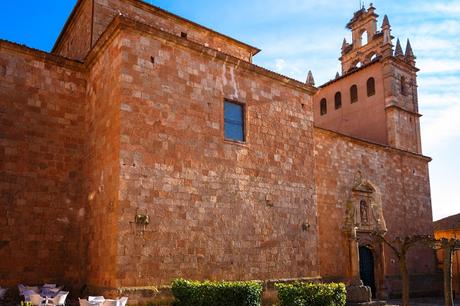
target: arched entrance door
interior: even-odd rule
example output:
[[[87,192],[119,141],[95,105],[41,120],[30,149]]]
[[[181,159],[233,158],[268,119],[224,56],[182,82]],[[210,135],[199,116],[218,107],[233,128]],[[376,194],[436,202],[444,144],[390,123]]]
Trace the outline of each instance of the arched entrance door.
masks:
[[[374,272],[374,257],[372,251],[368,247],[364,246],[359,246],[359,259],[360,273],[360,277],[363,282],[365,286],[369,286],[372,291],[372,296],[375,297],[376,291]]]

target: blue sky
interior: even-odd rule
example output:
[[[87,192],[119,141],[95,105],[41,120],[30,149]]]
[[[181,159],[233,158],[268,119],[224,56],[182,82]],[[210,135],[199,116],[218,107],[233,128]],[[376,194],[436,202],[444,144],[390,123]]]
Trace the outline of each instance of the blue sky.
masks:
[[[420,110],[422,114],[422,141],[424,154],[433,157],[430,168],[433,209],[434,218],[437,219],[460,212],[460,17],[460,1],[438,0],[375,0],[374,4],[380,17],[379,27],[384,14],[388,14],[393,34],[404,42],[410,38],[420,71],[418,76]],[[209,0],[153,0],[148,2],[262,49],[261,53],[254,58],[255,63],[304,82],[309,68],[313,71],[317,86],[336,76],[336,71],[340,71],[339,60],[341,43],[344,36],[350,42],[350,34],[345,28],[345,24],[359,7],[359,1],[353,0],[282,0],[221,1]],[[0,37],[49,52],[76,0],[56,0],[26,1],[0,1]]]

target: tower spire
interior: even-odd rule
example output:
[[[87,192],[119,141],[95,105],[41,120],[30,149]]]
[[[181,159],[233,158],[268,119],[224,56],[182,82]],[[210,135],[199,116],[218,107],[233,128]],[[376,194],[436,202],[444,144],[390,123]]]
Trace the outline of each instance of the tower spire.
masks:
[[[391,28],[388,17],[385,13],[381,27],[383,35],[382,50],[382,56],[384,57],[388,57],[393,55],[391,31]]]
[[[312,72],[311,73],[311,69],[310,71],[309,69],[306,81],[306,84],[309,85],[314,86],[315,84],[315,83]]]
[[[414,59],[416,58],[413,53],[411,45],[409,39],[407,39],[407,41],[405,53],[405,57],[408,59]]]
[[[384,15],[383,21],[381,26],[384,37],[383,40],[383,44],[391,44],[391,27],[387,15]]]
[[[395,50],[394,56],[397,57],[404,57],[404,56],[400,42],[399,38],[398,37],[396,45]]]
[[[415,66],[415,60],[416,58],[414,54],[413,53],[411,45],[409,39],[407,39],[407,41],[405,53],[405,59],[410,65]]]
[[[382,29],[386,27],[390,27],[390,25],[389,20],[387,15],[385,14],[383,19],[382,26],[381,25]]]

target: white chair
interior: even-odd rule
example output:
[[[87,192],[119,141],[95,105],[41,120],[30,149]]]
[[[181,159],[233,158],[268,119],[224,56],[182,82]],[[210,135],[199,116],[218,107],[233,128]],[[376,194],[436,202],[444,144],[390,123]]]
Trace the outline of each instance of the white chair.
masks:
[[[128,299],[128,297],[120,297],[122,298],[118,299],[118,306],[126,306]]]
[[[24,291],[26,290],[26,286],[22,284],[18,284],[18,288],[19,292],[20,295],[24,295]]]
[[[5,296],[8,289],[6,288],[4,288],[0,287],[0,300],[3,300]]]
[[[65,303],[67,296],[70,293],[68,292],[60,292],[53,298],[47,299],[46,304],[47,305],[54,305],[56,306],[61,305],[65,305]]]
[[[41,290],[40,295],[45,297],[50,298],[56,296],[57,292],[53,292],[52,289],[53,288],[49,288],[43,287]]]
[[[49,291],[55,296],[60,293],[62,292],[63,293],[67,291],[61,291],[61,289],[59,288],[50,288]]]
[[[105,299],[103,303],[102,302],[102,306],[118,306],[118,300],[109,299]]]
[[[29,295],[30,302],[35,306],[42,306],[44,304],[45,300],[46,299],[40,296],[41,295],[34,293],[36,294],[33,294]]]
[[[24,290],[22,293],[22,294],[24,297],[25,302],[29,302],[31,301],[30,296],[33,295],[37,294],[37,293],[31,290]]]
[[[82,306],[94,306],[94,304],[90,303],[89,302],[87,299],[80,299],[79,297],[79,305]]]
[[[54,296],[58,294],[61,290],[61,288],[54,288],[42,287],[41,291],[42,295],[49,296]]]
[[[34,291],[35,293],[39,294],[41,290],[40,289],[38,286],[26,286],[25,289],[28,290]]]
[[[100,303],[104,302],[105,299],[104,296],[88,296],[88,302],[92,303],[93,302],[102,302]]]

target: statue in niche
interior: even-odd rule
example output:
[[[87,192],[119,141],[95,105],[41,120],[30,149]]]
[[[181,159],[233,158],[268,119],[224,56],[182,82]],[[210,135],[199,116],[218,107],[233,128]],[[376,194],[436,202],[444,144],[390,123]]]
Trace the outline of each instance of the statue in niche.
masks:
[[[366,201],[365,200],[361,200],[360,203],[360,211],[361,223],[364,224],[369,224],[368,206]]]
[[[346,234],[351,238],[354,237],[353,232],[355,229],[358,233],[373,230],[383,233],[387,231],[383,213],[382,201],[380,191],[371,183],[368,180],[364,179],[362,173],[358,171],[353,180],[353,186],[349,195],[349,197],[345,203],[345,217],[343,229]]]

